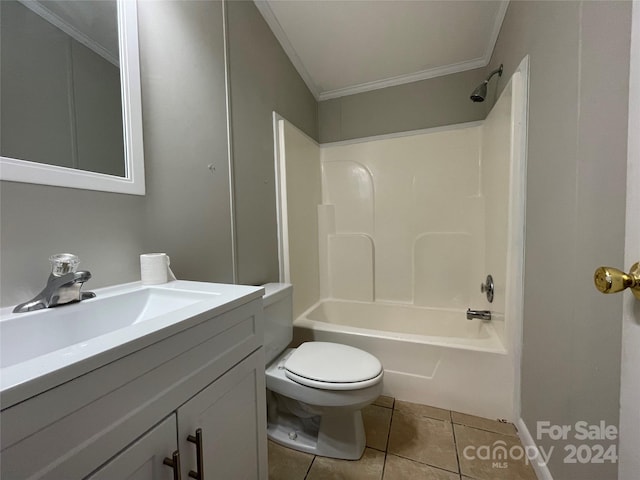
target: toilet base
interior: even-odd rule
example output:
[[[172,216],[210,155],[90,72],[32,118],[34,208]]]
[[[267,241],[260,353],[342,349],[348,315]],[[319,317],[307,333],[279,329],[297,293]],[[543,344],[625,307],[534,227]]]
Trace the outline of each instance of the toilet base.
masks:
[[[340,459],[355,460],[361,458],[365,448],[366,440],[361,411],[357,410],[321,416],[313,419],[302,419],[284,412],[278,412],[275,421],[269,421],[267,431],[269,439],[286,447],[320,456]]]

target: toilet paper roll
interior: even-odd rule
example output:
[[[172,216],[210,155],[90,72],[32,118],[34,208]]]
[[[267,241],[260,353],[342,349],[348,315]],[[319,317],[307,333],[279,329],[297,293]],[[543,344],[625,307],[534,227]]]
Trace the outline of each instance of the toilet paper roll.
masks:
[[[154,285],[166,283],[170,280],[177,280],[170,268],[170,257],[165,253],[149,253],[140,255],[141,280],[143,285]]]

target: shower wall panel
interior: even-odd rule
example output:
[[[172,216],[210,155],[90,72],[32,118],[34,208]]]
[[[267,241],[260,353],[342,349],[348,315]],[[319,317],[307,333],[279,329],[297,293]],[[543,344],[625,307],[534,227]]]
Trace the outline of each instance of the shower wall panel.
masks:
[[[509,224],[510,202],[510,186],[512,171],[512,137],[514,125],[513,114],[513,89],[511,81],[490,112],[482,127],[481,168],[481,188],[485,202],[486,213],[485,226],[485,249],[484,254],[486,271],[492,275],[495,286],[494,298],[492,304],[482,298],[481,307],[492,311],[492,319],[496,329],[503,342],[507,342],[505,334],[506,288],[509,280],[507,276],[508,268],[507,264],[510,232],[515,228]]]
[[[279,192],[280,196],[281,219],[280,234],[288,253],[280,255],[286,259],[282,266],[281,279],[294,284],[293,303],[294,318],[319,300],[320,296],[319,275],[319,260],[317,207],[321,200],[321,185],[320,152],[319,146],[305,134],[285,120],[279,120],[279,144],[280,158],[279,179],[282,187]]]
[[[374,259],[373,241],[369,235],[363,234],[336,234],[328,236],[328,257],[330,284],[329,297],[369,302],[374,301],[374,277],[373,273]]]
[[[324,146],[321,151],[323,180],[323,203],[334,207],[335,222],[326,228],[333,233],[330,242],[339,242],[342,235],[361,234],[371,240],[371,265],[364,265],[363,241],[340,244],[340,256],[330,253],[325,289],[336,299],[344,289],[334,287],[345,282],[333,274],[331,265],[350,265],[349,274],[361,279],[373,274],[373,300],[423,304],[435,301],[441,307],[460,308],[480,299],[478,286],[484,275],[484,200],[480,194],[480,176],[481,126],[467,126],[400,137],[367,141],[346,145]]]

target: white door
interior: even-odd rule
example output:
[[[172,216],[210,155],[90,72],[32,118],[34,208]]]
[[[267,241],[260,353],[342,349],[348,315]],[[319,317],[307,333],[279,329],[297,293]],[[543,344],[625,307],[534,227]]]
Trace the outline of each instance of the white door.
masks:
[[[640,470],[640,301],[628,292],[625,292],[623,317],[621,371],[619,459],[619,480],[628,480],[637,479]],[[633,4],[633,11],[629,107],[627,195],[625,268],[640,260],[640,1],[636,0]]]

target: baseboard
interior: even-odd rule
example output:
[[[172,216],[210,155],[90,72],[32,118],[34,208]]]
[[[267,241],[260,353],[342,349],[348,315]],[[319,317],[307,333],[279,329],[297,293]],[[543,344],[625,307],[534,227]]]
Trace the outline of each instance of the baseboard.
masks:
[[[547,465],[543,462],[542,457],[538,449],[538,447],[530,433],[523,419],[521,417],[516,423],[520,440],[527,451],[535,451],[537,454],[534,460],[531,461],[532,466],[537,476],[538,480],[554,480],[549,470]]]

